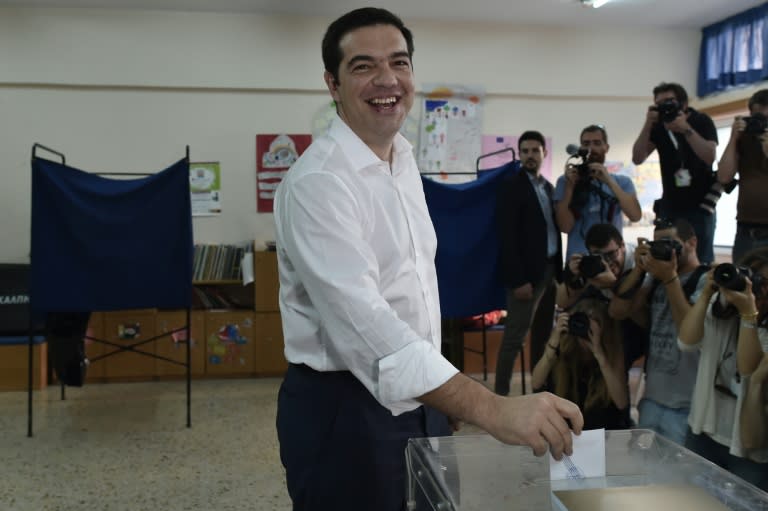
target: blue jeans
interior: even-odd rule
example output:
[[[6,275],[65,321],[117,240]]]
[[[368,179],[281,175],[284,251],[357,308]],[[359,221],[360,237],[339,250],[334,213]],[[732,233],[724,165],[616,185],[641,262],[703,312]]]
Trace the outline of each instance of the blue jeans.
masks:
[[[649,399],[642,399],[638,405],[639,420],[638,427],[644,429],[650,429],[672,441],[682,446],[685,442],[688,429],[688,424],[689,408],[669,408]]]
[[[737,229],[732,250],[732,261],[737,264],[743,257],[747,253],[754,249],[764,247],[768,247],[768,236],[763,237],[759,236],[758,237],[754,236],[756,230],[743,226],[737,225]],[[763,230],[768,231],[768,226]]]
[[[685,447],[714,463],[724,469],[768,492],[768,464],[755,462],[751,460],[731,455],[728,447],[716,442],[705,433],[696,435],[689,428],[685,442]]]

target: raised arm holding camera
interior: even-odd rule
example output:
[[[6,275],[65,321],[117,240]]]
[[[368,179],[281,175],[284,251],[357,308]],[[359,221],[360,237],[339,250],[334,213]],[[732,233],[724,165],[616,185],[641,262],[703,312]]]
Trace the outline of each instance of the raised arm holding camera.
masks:
[[[696,251],[697,239],[692,227],[685,219],[672,221],[659,221],[656,225],[653,241],[640,239],[635,254],[635,267],[621,283],[611,299],[610,314],[616,319],[632,318],[636,323],[649,327],[646,361],[646,386],[644,396],[638,406],[640,427],[652,429],[680,444],[685,441],[689,408],[698,362],[698,355],[694,353],[681,353],[676,342],[680,325],[703,287],[704,281],[701,277],[705,272],[706,266],[700,265]]]
[[[718,165],[717,178],[726,188],[736,185],[735,176],[739,175],[739,185],[737,208],[737,228],[732,251],[732,261],[738,261],[752,249],[768,246],[768,211],[765,200],[765,191],[768,187],[768,118],[768,89],[761,89],[752,95],[748,103],[750,115],[746,117],[737,116],[732,124],[731,136]]]
[[[574,156],[582,159],[581,164],[567,163],[563,176],[558,177],[554,196],[558,226],[562,232],[568,235],[566,259],[570,258],[573,254],[586,252],[585,236],[591,226],[598,223],[611,223],[621,232],[623,224],[622,212],[632,221],[638,221],[642,214],[634,185],[628,176],[610,174],[605,166],[606,154],[610,148],[605,127],[598,125],[589,125],[583,129],[580,135],[580,146]]]
[[[760,445],[752,436],[755,428],[749,429],[764,418],[765,396],[762,392],[762,374],[758,371],[756,378],[761,383],[752,387],[750,379],[741,377],[737,361],[737,350],[754,363],[759,363],[765,356],[762,351],[748,353],[748,348],[758,346],[760,337],[768,340],[766,329],[758,325],[768,312],[768,248],[749,253],[739,266],[728,263],[721,264],[707,273],[701,295],[682,322],[678,338],[678,347],[684,351],[699,351],[700,357],[688,423],[690,427],[686,439],[686,447],[757,486],[768,490],[768,445]],[[741,439],[740,420],[744,420],[747,428],[745,442]]]
[[[642,164],[653,151],[657,150],[660,162],[663,194],[654,207],[657,216],[663,218],[684,218],[693,226],[698,241],[697,248],[699,259],[709,264],[715,260],[713,247],[715,222],[714,209],[723,189],[713,174],[712,166],[716,157],[717,131],[713,121],[709,116],[689,107],[687,93],[681,85],[674,83],[662,83],[653,90],[654,104],[649,107],[644,124],[633,146],[633,162],[637,165]]]
[[[587,429],[601,428],[620,429],[629,427],[627,371],[625,367],[619,324],[608,316],[606,301],[595,298],[587,298],[578,302],[571,311],[561,313],[546,345],[544,353],[532,371],[532,385],[535,390],[543,390],[550,381],[550,391],[557,395],[571,400],[581,407]]]

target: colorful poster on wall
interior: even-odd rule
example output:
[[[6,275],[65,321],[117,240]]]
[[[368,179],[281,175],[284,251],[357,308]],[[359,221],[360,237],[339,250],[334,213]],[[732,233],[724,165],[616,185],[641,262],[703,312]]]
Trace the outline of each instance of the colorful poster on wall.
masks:
[[[264,134],[256,136],[256,181],[257,213],[273,212],[273,202],[275,191],[290,167],[310,144],[312,140],[312,136],[308,134],[287,134],[271,135]]]
[[[481,157],[479,164],[479,169],[491,169],[499,167],[511,161],[513,157],[519,160],[518,147],[518,136],[483,135],[482,140],[482,148]],[[541,174],[550,181],[554,183],[552,179],[552,154],[550,150],[541,165]],[[552,148],[552,137],[545,137],[546,147]],[[513,154],[511,150],[515,150]]]
[[[192,216],[215,216],[221,214],[221,197],[220,193],[221,183],[221,171],[219,162],[190,162],[190,185]]]
[[[417,160],[420,171],[424,174],[433,175],[438,179],[448,182],[461,182],[472,178],[466,174],[475,172],[475,162],[481,151],[482,103],[483,92],[478,89],[474,89],[463,86],[442,86],[425,86]]]

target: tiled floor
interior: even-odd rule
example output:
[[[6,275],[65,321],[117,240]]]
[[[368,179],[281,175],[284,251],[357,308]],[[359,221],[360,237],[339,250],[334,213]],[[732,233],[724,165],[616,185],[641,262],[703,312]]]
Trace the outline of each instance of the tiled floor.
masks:
[[[192,429],[186,428],[185,391],[183,382],[163,382],[120,384],[90,384],[80,389],[68,389],[68,399],[60,402],[58,389],[54,386],[35,393],[35,437],[26,438],[26,392],[0,392],[0,452],[2,467],[0,479],[0,511],[134,511],[290,510],[290,503],[285,489],[274,425],[276,397],[280,380],[274,379],[193,381]]]
[[[192,428],[186,428],[185,389],[183,382],[158,382],[115,384],[89,384],[82,388],[67,388],[67,400],[61,402],[57,386],[34,393],[34,438],[26,438],[26,392],[0,392],[0,511],[163,511],[290,510],[290,504],[279,459],[275,427],[276,398],[280,380],[276,379],[193,380],[192,409]],[[520,376],[516,373],[512,383],[512,395],[520,395]],[[459,433],[478,434],[478,428],[467,426]],[[492,387],[494,376],[490,373],[487,385]]]

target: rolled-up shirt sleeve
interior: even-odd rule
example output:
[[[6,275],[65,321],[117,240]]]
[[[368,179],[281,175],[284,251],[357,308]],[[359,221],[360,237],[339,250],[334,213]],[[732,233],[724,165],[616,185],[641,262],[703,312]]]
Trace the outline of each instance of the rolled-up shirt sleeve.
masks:
[[[425,342],[415,342],[407,345],[401,349],[379,360],[379,401],[386,406],[422,395],[441,386],[458,372],[456,368],[436,351],[432,344]]]

